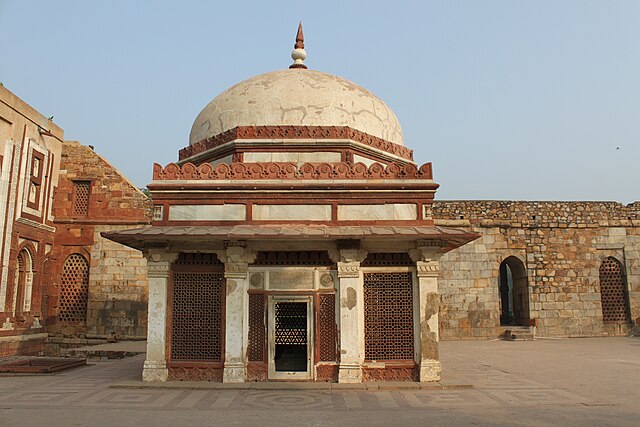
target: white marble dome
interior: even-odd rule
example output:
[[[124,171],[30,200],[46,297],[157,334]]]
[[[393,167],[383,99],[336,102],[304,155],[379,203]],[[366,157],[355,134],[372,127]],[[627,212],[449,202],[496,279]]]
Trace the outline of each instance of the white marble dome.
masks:
[[[365,89],[347,80],[333,75],[306,69],[287,69],[263,74],[248,79],[233,86],[220,94],[203,109],[197,117],[192,127],[190,135],[190,145],[238,126],[275,126],[279,125],[322,126],[346,126],[403,146],[402,132],[398,119],[390,108],[380,99]]]

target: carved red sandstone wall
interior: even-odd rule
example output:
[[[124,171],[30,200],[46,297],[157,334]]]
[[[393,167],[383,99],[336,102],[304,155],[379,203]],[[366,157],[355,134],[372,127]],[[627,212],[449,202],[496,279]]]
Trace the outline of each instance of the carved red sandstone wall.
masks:
[[[405,147],[345,126],[243,126],[234,128],[198,142],[179,151],[179,160],[183,160],[237,139],[347,139],[362,143],[398,156],[408,160],[413,160],[413,151]]]
[[[386,166],[379,163],[375,163],[368,167],[362,163],[350,164],[342,162],[338,163],[306,163],[298,167],[295,163],[246,163],[220,164],[214,167],[209,164],[204,164],[197,166],[191,163],[186,163],[182,166],[172,163],[163,168],[160,164],[154,164],[153,180],[228,180],[267,179],[300,180],[326,179],[433,179],[431,163],[423,164],[419,169],[412,164],[400,165],[393,163]]]

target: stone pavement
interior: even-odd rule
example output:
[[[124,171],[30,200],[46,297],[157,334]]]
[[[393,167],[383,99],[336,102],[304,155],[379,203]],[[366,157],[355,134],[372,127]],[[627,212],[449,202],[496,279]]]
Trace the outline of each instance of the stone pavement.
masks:
[[[513,342],[495,341],[461,341],[440,343],[446,381],[472,384],[473,388],[378,390],[312,390],[192,389],[126,389],[109,386],[139,378],[143,356],[117,360],[100,361],[91,366],[52,376],[41,377],[31,376],[0,378],[0,426],[53,426],[228,425],[262,425],[266,426],[297,425],[326,426],[460,425],[603,426],[640,426],[640,338],[596,338]]]

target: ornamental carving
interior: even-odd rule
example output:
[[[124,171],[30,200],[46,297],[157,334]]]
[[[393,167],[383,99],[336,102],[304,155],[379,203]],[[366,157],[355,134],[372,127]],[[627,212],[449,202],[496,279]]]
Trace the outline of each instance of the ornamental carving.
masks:
[[[268,381],[267,365],[264,362],[256,363],[249,362],[247,365],[247,374],[246,372],[248,382],[264,382]]]
[[[240,126],[210,137],[184,148],[179,151],[179,159],[182,160],[238,139],[346,139],[361,143],[393,154],[408,160],[413,160],[413,151],[401,145],[390,142],[378,137],[344,126],[283,126]]]
[[[338,376],[339,372],[338,365],[318,364],[316,367],[316,382],[338,382]]]
[[[436,261],[423,262],[423,261],[416,262],[417,276],[420,277],[437,277],[439,273],[439,263]]]
[[[325,288],[329,288],[334,286],[334,281],[333,276],[329,273],[324,273],[320,278],[320,283],[321,287]]]
[[[182,165],[171,163],[164,167],[154,163],[153,180],[160,180],[302,180],[371,179],[422,179],[429,180],[433,179],[431,163],[423,164],[419,169],[413,164],[400,165],[395,163],[385,166],[379,163],[374,163],[368,167],[363,163],[350,164],[345,162],[327,163],[305,163],[300,166],[291,162],[261,162],[257,163],[221,163],[216,166],[207,163],[197,166],[192,163],[186,163]]]
[[[223,369],[218,367],[204,366],[206,367],[168,367],[168,376],[170,380],[187,381],[201,381],[222,382],[223,376]]]
[[[147,273],[149,278],[164,278],[168,277],[169,272],[171,265],[178,257],[178,253],[167,252],[163,250],[150,249],[144,252],[147,259]]]
[[[256,256],[256,252],[248,248],[239,245],[237,246],[229,246],[225,251],[216,251],[216,254],[220,260],[224,263],[225,271],[225,278],[245,278],[248,272],[248,265],[254,261]]]
[[[370,381],[405,381],[409,382],[414,381],[418,381],[418,369],[415,367],[386,367],[384,368],[363,368],[362,372],[363,382]]]
[[[338,272],[338,278],[358,278],[360,274],[360,262],[337,262]]]
[[[255,273],[251,276],[250,280],[250,284],[251,288],[258,289],[262,289],[264,286],[264,274],[262,273]]]

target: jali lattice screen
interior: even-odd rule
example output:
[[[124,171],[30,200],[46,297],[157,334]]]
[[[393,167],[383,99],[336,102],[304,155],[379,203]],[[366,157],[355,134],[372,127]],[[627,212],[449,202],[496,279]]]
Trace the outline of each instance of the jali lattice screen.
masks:
[[[391,272],[387,273],[364,273],[365,338],[365,360],[413,360],[414,356],[413,307],[413,297],[412,274],[408,272]]]
[[[223,273],[173,272],[171,335],[171,359],[177,361],[183,360],[196,361],[222,361],[222,348],[223,330],[222,326],[223,290]]]
[[[600,287],[603,317],[603,321],[607,323],[621,323],[619,324],[631,323],[630,314],[628,308],[628,296],[625,284],[622,264],[612,257],[608,257],[602,263],[599,270]]]
[[[265,319],[265,294],[249,294],[249,315],[248,324],[249,328],[248,333],[248,360],[254,362],[261,362],[265,361],[266,330]]]
[[[277,302],[275,305],[275,345],[307,345],[307,304],[299,302]]]
[[[73,183],[74,187],[73,214],[74,215],[79,215],[83,216],[88,214],[89,200],[90,189],[91,181],[77,181]]]
[[[321,293],[319,296],[319,304],[317,328],[319,361],[336,361],[337,357],[337,330],[335,310],[335,294],[329,293]]]
[[[61,281],[58,317],[60,322],[86,322],[88,294],[89,263],[81,254],[72,254],[65,260],[61,277]]]

